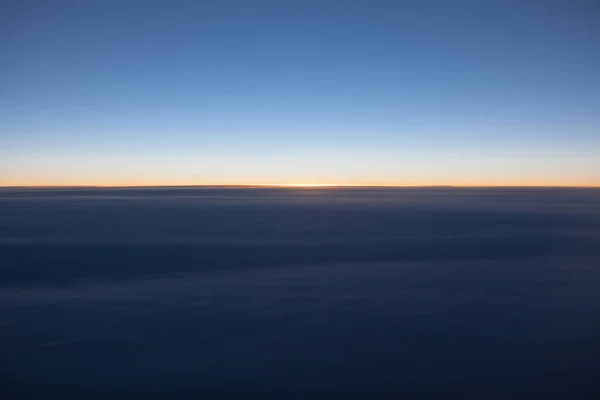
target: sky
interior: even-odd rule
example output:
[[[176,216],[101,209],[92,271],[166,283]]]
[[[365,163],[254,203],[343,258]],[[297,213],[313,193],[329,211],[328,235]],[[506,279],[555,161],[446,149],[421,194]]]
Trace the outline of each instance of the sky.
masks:
[[[331,183],[357,185],[533,185],[600,186],[600,3],[593,0],[448,1],[316,0],[115,1],[111,0],[11,0],[2,2],[0,81],[0,185],[194,185]]]

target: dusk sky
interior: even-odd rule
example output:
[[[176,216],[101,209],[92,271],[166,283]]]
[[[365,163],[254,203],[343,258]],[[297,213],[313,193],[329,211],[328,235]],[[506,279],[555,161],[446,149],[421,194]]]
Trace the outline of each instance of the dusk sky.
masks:
[[[545,185],[600,186],[600,3],[591,0],[449,1],[314,0],[96,1],[2,1],[0,128],[0,185],[167,185],[325,183],[388,185]]]

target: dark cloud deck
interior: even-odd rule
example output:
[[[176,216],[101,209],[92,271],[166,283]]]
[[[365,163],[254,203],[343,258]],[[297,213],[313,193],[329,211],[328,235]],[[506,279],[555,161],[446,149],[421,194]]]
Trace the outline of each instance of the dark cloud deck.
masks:
[[[79,189],[3,189],[0,193],[0,299],[3,390],[15,398],[122,398],[221,398],[225,396],[269,398],[400,398],[438,398],[451,395],[475,399],[535,398],[556,399],[592,398],[598,388],[600,320],[600,190],[591,189],[527,188],[345,188],[329,189],[221,188]]]

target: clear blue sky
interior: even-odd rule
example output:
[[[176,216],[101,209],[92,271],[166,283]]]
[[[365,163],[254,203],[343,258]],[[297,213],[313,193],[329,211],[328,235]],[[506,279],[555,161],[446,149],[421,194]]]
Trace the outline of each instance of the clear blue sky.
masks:
[[[128,1],[124,0],[3,1],[1,34],[0,185],[332,183],[367,184],[600,185],[600,3],[590,0],[453,1],[303,0]]]

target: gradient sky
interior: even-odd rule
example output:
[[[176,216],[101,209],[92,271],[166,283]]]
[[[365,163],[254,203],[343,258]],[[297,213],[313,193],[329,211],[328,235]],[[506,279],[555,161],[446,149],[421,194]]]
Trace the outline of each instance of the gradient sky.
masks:
[[[600,4],[594,0],[446,1],[311,0],[119,1],[102,0],[24,1],[2,1],[1,55],[0,176],[1,185],[114,185],[319,183],[429,185],[600,185]]]

